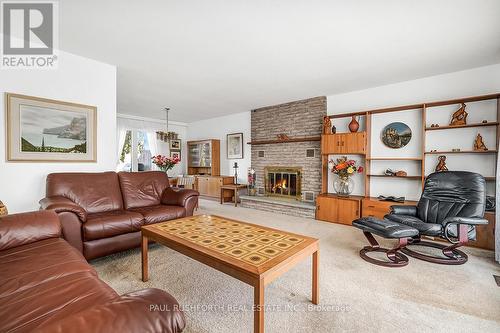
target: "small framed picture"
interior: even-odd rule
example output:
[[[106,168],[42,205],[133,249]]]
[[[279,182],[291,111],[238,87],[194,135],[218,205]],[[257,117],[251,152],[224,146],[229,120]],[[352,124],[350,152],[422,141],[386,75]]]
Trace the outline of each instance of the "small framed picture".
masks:
[[[173,158],[179,158],[177,159],[181,160],[181,152],[179,151],[171,151],[170,153],[170,157]]]
[[[227,158],[230,159],[242,159],[243,157],[243,133],[235,133],[231,134],[227,134]]]
[[[180,139],[176,139],[174,140],[170,140],[170,144],[169,146],[170,150],[181,150],[181,141]]]

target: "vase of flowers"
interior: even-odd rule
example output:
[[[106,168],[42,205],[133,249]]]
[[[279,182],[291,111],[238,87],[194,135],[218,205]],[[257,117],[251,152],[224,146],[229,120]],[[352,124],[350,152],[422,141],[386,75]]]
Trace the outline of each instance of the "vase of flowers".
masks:
[[[355,183],[351,176],[357,173],[361,173],[363,171],[363,167],[356,164],[356,160],[348,160],[346,156],[341,157],[335,160],[335,162],[332,158],[329,162],[330,171],[337,176],[335,180],[333,185],[336,192],[339,196],[349,196],[353,192]]]
[[[161,155],[157,155],[152,157],[152,163],[156,165],[160,170],[168,174],[168,171],[172,169],[174,166],[180,162],[180,159],[176,157],[173,158]]]

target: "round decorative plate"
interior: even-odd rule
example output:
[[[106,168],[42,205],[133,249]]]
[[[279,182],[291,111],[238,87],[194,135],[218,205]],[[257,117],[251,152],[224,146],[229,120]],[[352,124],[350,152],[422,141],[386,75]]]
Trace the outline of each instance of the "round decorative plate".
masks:
[[[393,122],[384,127],[381,134],[381,140],[387,147],[396,149],[401,148],[407,145],[410,141],[412,136],[412,132],[410,128],[405,124],[401,122]]]

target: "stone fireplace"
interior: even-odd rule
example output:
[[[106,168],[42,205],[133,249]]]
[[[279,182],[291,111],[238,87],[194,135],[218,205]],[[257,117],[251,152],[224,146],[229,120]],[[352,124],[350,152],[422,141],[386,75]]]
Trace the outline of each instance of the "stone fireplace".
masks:
[[[267,196],[271,196],[283,198],[287,198],[301,200],[301,186],[302,168],[272,167],[264,167],[265,181],[265,192]]]
[[[255,171],[257,196],[241,196],[242,206],[298,216],[314,218],[315,212],[315,197],[321,192],[321,165],[320,138],[322,131],[322,121],[326,113],[326,97],[323,96],[252,110],[251,117],[251,166]]]

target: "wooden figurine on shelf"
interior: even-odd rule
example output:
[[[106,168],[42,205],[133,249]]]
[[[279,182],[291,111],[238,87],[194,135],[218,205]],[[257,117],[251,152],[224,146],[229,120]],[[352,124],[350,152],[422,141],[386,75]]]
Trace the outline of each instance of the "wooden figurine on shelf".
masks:
[[[287,141],[291,139],[288,136],[288,135],[281,133],[283,134],[278,134],[277,137],[278,140],[281,141]]]
[[[450,124],[450,126],[466,125],[466,122],[468,114],[465,110],[466,106],[466,104],[462,103],[460,108],[456,111],[453,113],[452,118]]]
[[[328,116],[324,116],[323,119],[323,134],[332,134],[332,124],[330,118]]]
[[[438,163],[435,169],[436,172],[448,171],[448,169],[446,165],[446,156],[442,155],[438,157]]]
[[[474,150],[477,151],[484,151],[488,150],[488,149],[485,144],[481,135],[481,134],[478,133],[475,140],[474,141]]]
[[[4,216],[8,214],[8,212],[7,208],[2,202],[1,200],[0,202],[0,216]]]

